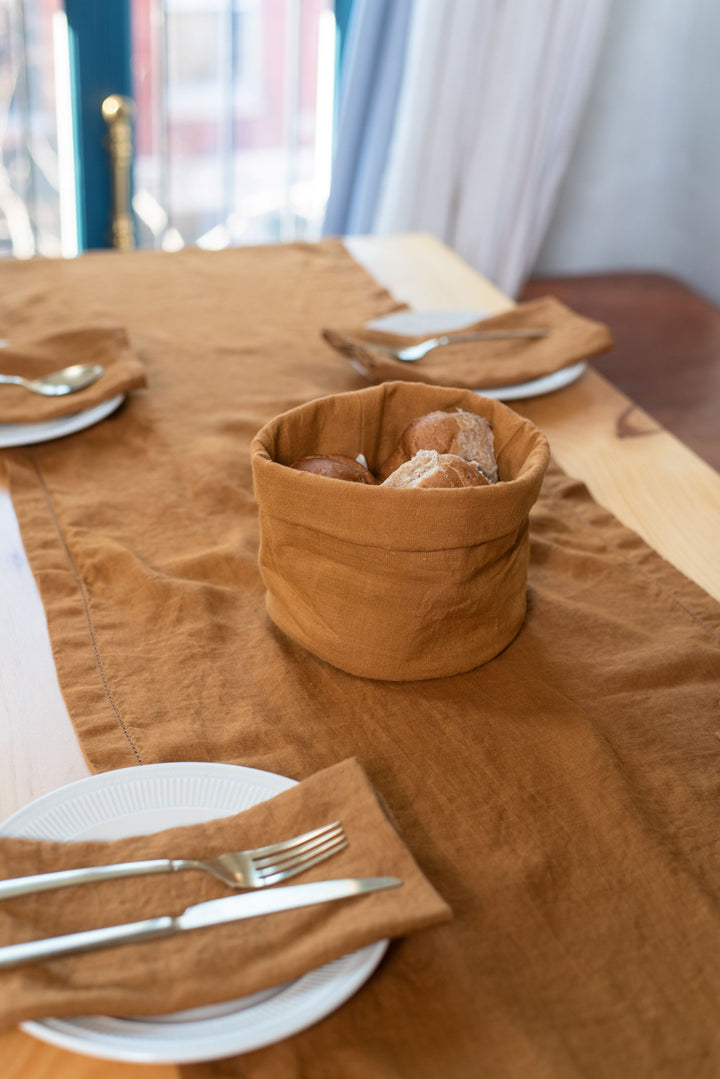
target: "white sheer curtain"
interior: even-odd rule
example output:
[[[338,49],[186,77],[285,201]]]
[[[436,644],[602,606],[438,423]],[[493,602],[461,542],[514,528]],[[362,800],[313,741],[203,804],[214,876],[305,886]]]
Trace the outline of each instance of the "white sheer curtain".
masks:
[[[615,0],[597,71],[580,132],[535,269],[540,274],[572,274],[621,269],[663,271],[684,280],[720,305],[720,2],[710,0]]]
[[[438,236],[511,295],[516,293],[532,266],[544,236],[578,132],[604,35],[612,0],[442,0],[415,0],[395,127],[372,228],[373,232],[428,231]]]

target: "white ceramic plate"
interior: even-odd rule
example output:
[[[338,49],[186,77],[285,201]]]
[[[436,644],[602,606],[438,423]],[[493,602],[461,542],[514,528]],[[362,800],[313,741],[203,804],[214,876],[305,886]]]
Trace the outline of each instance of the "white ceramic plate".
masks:
[[[125,398],[124,393],[109,399],[90,409],[44,422],[21,424],[0,424],[0,448],[6,448],[39,443],[62,437],[84,429],[93,425],[105,418],[119,407]]]
[[[438,310],[434,311],[400,311],[368,322],[367,327],[393,333],[413,335],[420,334],[429,336],[455,331],[489,316],[487,311]],[[528,398],[556,391],[576,381],[586,369],[586,362],[580,362],[543,377],[514,385],[475,390],[479,395],[504,401]],[[362,367],[354,365],[362,373]]]
[[[118,1018],[98,1016],[26,1021],[23,1030],[51,1044],[95,1057],[135,1063],[189,1063],[221,1058],[258,1049],[301,1031],[335,1010],[359,989],[375,970],[389,942],[380,941],[276,988],[233,1001],[164,1016]],[[213,763],[171,763],[134,767],[96,775],[58,789],[25,806],[0,825],[0,834],[42,839],[110,839],[143,834],[238,813],[294,785],[294,780],[255,769]]]

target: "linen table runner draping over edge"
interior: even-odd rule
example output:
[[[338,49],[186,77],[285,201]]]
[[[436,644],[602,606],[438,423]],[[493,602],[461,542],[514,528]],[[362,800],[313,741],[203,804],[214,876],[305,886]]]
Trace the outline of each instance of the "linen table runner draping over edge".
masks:
[[[223,761],[262,768],[300,779],[347,757],[357,757],[384,798],[419,866],[453,909],[453,921],[395,942],[372,980],[334,1015],[285,1042],[231,1061],[188,1067],[187,1075],[330,1079],[490,1079],[709,1078],[720,1070],[720,972],[720,868],[718,861],[720,606],[593,502],[584,487],[552,468],[532,516],[528,617],[518,637],[497,659],[462,676],[423,682],[384,683],[347,676],[309,654],[276,631],[266,617],[257,563],[258,532],[249,461],[250,437],[273,415],[310,398],[364,385],[318,336],[324,324],[357,324],[397,306],[337,242],[218,252],[97,254],[70,261],[0,265],[0,331],[5,338],[100,321],[126,326],[149,381],[104,423],[69,438],[7,453],[13,501],[45,605],[61,686],[88,761],[95,771],[173,759]]]

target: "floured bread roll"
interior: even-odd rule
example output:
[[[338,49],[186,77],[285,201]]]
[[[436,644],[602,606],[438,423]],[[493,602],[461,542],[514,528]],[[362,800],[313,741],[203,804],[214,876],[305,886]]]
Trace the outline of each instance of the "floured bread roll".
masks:
[[[383,482],[381,486],[400,488],[454,488],[489,485],[489,481],[476,465],[455,454],[441,454],[434,450],[420,450],[410,460],[403,463]]]
[[[313,455],[302,458],[294,462],[291,467],[297,470],[306,471],[322,476],[373,485],[379,483],[369,470],[356,460],[343,455],[329,454],[331,455]]]
[[[414,420],[405,428],[397,448],[378,470],[378,477],[382,482],[402,464],[410,459],[421,450],[434,450],[441,454],[453,454],[476,464],[490,483],[496,483],[498,479],[497,463],[495,459],[492,426],[485,418],[470,412],[459,410],[455,412],[434,411]]]

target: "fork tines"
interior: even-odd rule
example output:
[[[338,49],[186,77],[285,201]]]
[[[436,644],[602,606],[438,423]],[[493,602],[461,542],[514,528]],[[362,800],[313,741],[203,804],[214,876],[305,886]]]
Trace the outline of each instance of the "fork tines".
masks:
[[[279,881],[296,872],[299,868],[306,869],[322,861],[331,854],[338,853],[347,847],[348,843],[341,823],[337,821],[298,836],[290,840],[257,849],[254,853],[253,861],[255,869],[266,885]]]

